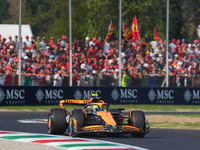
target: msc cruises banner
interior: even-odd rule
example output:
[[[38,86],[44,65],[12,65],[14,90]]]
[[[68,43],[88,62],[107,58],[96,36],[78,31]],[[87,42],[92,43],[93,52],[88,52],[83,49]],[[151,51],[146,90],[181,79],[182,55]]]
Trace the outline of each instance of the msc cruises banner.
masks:
[[[48,86],[30,87],[8,86],[0,87],[0,105],[51,105],[58,104],[60,100],[65,99],[90,99],[90,94],[99,94],[98,98],[101,99],[110,104],[156,104],[177,105],[200,105],[200,90],[197,88],[154,88],[144,87],[146,88],[138,87],[130,87],[126,88],[118,87],[52,87]]]

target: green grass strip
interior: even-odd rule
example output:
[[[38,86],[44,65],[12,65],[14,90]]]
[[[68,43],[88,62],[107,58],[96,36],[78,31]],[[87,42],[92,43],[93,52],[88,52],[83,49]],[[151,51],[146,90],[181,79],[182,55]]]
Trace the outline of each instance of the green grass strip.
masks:
[[[63,145],[59,145],[59,147],[63,147],[67,148],[74,147],[86,147],[91,146],[89,147],[94,146],[94,147],[99,146],[115,146],[117,145],[106,143],[97,143],[95,144],[70,144],[66,145],[68,144]]]
[[[26,138],[43,138],[50,137],[52,136],[40,135],[26,135],[24,136],[6,136],[0,137],[1,138],[10,140],[14,140]]]

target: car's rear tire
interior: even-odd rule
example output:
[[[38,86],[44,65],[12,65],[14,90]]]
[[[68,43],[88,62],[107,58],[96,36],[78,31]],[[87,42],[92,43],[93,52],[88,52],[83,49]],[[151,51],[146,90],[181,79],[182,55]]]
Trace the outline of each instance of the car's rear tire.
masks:
[[[146,129],[145,116],[143,111],[132,111],[131,114],[129,122],[129,125],[131,125],[138,128],[143,130],[144,132]],[[145,136],[145,133],[132,132],[130,133],[132,137],[141,137],[141,138]]]
[[[83,111],[80,109],[75,109],[75,110],[71,112],[69,123],[69,128],[68,126],[69,132],[69,136],[76,137],[81,136],[81,133],[77,133],[82,131],[81,128],[84,127],[85,121],[85,117]]]
[[[63,134],[66,130],[67,126],[66,119],[66,110],[64,109],[51,109],[49,112],[48,119],[48,123],[47,121],[48,127],[48,133],[53,134]]]

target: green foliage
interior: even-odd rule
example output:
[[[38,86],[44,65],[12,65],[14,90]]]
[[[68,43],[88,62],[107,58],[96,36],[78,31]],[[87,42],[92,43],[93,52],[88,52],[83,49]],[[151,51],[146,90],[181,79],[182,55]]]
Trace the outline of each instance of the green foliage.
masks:
[[[87,0],[86,5],[87,11],[87,15],[85,19],[86,25],[87,23],[87,30],[86,28],[87,34],[87,36],[91,37],[94,36],[102,36],[104,39],[107,35],[108,31],[108,27],[111,21],[113,22],[114,28],[114,32],[112,36],[116,36],[118,33],[118,7],[119,3],[114,0],[100,0],[102,1],[96,0]]]
[[[10,16],[8,12],[10,5],[7,0],[1,0],[0,2],[1,6],[0,13],[0,23],[1,25],[2,21],[8,19]]]
[[[129,27],[131,27],[134,15],[136,14],[137,18],[138,25],[139,27],[139,31],[141,38],[145,38],[148,41],[152,40],[154,37],[154,28],[156,25],[158,33],[160,37],[165,37],[165,23],[166,19],[165,17],[166,9],[166,5],[165,0],[139,0],[137,1],[123,1],[123,20],[129,24]]]
[[[107,34],[110,21],[112,21],[114,26],[114,32],[111,38],[118,37],[119,11],[119,0],[72,0],[72,20],[73,38],[90,36],[90,38],[94,36],[101,36],[105,38]],[[68,0],[41,0],[22,0],[22,24],[30,24],[34,35],[45,36],[47,39],[52,36],[56,38],[60,38],[63,34],[68,36],[69,32],[69,15]],[[154,36],[154,27],[157,27],[158,34],[161,38],[165,38],[166,30],[166,0],[122,0],[122,21],[126,22],[129,28],[131,27],[134,15],[136,14],[141,38],[147,41],[153,40]],[[193,1],[187,0],[170,0],[170,31],[169,35],[170,39],[173,38],[185,38],[191,41],[193,39],[197,38],[196,29],[199,24],[200,18],[199,14],[200,10],[198,7],[200,3],[200,0]],[[16,19],[12,21],[9,17],[8,9],[10,5],[8,0],[1,0],[2,8],[0,11],[0,23],[4,20],[10,23],[16,23]]]

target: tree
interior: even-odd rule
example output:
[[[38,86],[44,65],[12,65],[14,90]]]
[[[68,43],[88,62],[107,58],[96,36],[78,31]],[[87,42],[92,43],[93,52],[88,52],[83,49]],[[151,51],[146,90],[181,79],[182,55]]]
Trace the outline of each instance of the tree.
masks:
[[[1,0],[1,4],[0,15],[0,23],[4,23],[2,22],[5,21],[10,18],[10,16],[8,12],[10,5],[10,3],[6,0]]]
[[[107,34],[110,21],[112,21],[114,25],[114,32],[112,37],[118,37],[119,9],[119,1],[113,0],[72,0],[72,20],[73,38],[81,37],[87,37],[85,36],[94,37],[101,36],[105,38]],[[60,38],[63,34],[68,36],[69,32],[69,16],[68,1],[58,0],[23,0],[22,13],[22,24],[30,24],[34,35],[45,36],[47,39],[52,36],[56,38]],[[158,33],[160,37],[165,38],[166,30],[166,0],[124,0],[122,6],[122,21],[126,22],[130,29],[134,15],[136,14],[141,38],[146,41],[150,41],[153,40],[154,34],[154,28],[156,25]],[[198,7],[200,3],[200,0],[193,1],[185,0],[170,0],[170,27],[169,38],[183,38],[193,39],[197,37],[196,30],[200,19],[198,14],[200,10]],[[6,15],[9,21],[8,14],[9,3],[5,0],[2,0],[4,8],[0,10],[0,20],[2,23],[2,17],[5,21]],[[16,20],[10,20],[9,23],[16,23]]]

